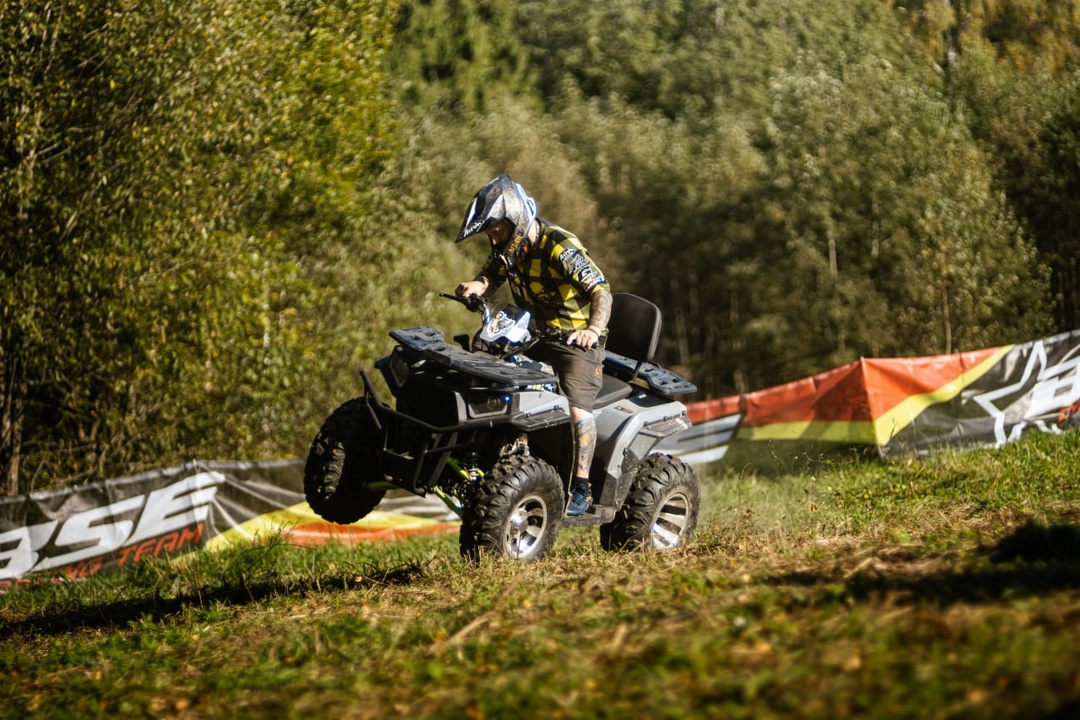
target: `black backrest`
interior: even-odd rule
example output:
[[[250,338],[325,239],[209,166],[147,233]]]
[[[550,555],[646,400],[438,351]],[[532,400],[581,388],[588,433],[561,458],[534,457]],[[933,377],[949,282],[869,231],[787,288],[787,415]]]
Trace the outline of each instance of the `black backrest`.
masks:
[[[612,313],[608,325],[609,333],[606,346],[610,351],[641,363],[651,361],[656,350],[661,330],[661,314],[659,308],[651,302],[633,294],[619,293],[613,295]]]

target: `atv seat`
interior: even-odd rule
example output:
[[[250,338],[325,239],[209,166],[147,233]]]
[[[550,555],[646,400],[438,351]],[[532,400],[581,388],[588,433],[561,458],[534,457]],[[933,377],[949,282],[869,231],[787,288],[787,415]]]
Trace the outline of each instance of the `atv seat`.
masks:
[[[651,362],[658,344],[662,323],[660,310],[655,304],[636,295],[625,293],[613,294],[612,311],[608,326],[609,334],[606,346],[607,351],[633,361],[633,370],[629,377],[623,378],[628,382],[634,381],[643,364]]]
[[[603,385],[597,397],[596,405],[601,407],[631,395],[631,386],[643,364],[650,362],[656,350],[661,330],[661,313],[656,305],[636,295],[625,293],[613,294],[612,312],[609,320]],[[611,355],[619,356],[622,362],[607,362]]]
[[[632,386],[628,383],[613,376],[605,373],[602,379],[602,386],[594,402],[594,406],[598,408],[604,407],[612,404],[629,396],[632,391]]]

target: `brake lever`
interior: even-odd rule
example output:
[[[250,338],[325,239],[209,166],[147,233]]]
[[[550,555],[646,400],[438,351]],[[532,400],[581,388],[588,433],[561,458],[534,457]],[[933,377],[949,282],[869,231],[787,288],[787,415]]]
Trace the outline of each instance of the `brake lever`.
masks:
[[[439,296],[445,298],[457,301],[465,306],[469,311],[476,312],[483,314],[483,309],[486,304],[483,297],[475,294],[469,295],[463,297],[443,292],[439,292]]]

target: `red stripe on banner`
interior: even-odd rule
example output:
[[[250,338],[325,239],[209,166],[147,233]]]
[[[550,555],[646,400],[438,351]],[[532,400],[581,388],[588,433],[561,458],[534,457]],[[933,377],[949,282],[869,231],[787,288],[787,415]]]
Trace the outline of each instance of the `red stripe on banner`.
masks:
[[[963,375],[1000,351],[1000,347],[951,355],[901,359],[863,359],[865,382],[875,418],[879,417],[898,405],[910,396],[932,393],[959,379]]]
[[[701,422],[735,413],[743,414],[743,427],[761,427],[772,424],[816,421],[869,420],[870,416],[858,363],[851,363],[840,368],[769,389],[691,404],[687,411],[692,422]]]
[[[709,400],[687,403],[687,411],[689,419],[695,424],[700,424],[717,418],[735,414],[742,412],[743,405],[741,401],[743,396],[731,396]]]

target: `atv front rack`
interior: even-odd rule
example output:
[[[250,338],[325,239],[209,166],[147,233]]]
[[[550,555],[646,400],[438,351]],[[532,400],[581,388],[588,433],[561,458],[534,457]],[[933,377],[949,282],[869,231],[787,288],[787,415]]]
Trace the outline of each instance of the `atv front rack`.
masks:
[[[447,342],[442,331],[430,326],[390,331],[391,338],[429,360],[451,369],[466,373],[498,384],[520,387],[558,383],[557,377],[541,370],[521,366],[490,356],[469,352]]]

